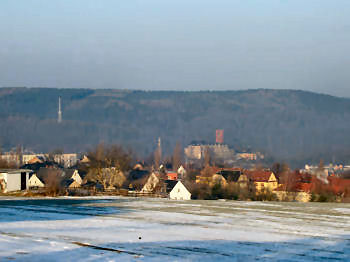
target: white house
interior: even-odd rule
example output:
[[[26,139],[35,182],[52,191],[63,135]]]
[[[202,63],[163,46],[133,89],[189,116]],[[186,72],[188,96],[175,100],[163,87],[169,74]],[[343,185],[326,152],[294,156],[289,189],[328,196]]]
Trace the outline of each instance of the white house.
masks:
[[[25,190],[29,189],[29,175],[32,171],[33,170],[23,169],[0,169],[0,192],[4,192],[5,193],[14,191]]]
[[[182,183],[181,181],[178,181],[172,189],[169,195],[170,199],[177,200],[190,200],[191,198],[191,194],[187,189]]]

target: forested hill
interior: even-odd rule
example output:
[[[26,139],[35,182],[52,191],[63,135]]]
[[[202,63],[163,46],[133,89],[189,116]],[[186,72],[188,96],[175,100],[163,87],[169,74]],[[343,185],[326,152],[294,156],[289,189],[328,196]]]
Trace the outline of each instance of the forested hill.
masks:
[[[300,160],[317,162],[321,157],[326,161],[334,160],[339,162],[350,160],[350,99],[341,98],[302,91],[280,90],[216,91],[189,92],[70,89],[38,88],[0,88],[0,142],[4,150],[20,145],[38,152],[47,151],[60,148],[68,152],[83,151],[102,141],[106,143],[121,143],[132,147],[142,156],[149,154],[155,149],[157,137],[161,137],[164,151],[170,153],[178,140],[184,146],[193,141],[215,142],[215,129],[225,129],[225,142],[238,150],[249,148],[266,152],[278,160]],[[57,124],[58,96],[62,96],[62,107],[63,123]]]

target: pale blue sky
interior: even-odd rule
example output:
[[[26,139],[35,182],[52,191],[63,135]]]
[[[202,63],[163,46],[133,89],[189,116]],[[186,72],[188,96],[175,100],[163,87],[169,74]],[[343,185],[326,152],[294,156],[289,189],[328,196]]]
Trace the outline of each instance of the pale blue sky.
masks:
[[[147,89],[162,90],[232,90],[252,88],[277,88],[302,89],[350,97],[350,0],[286,0],[282,1],[216,0],[46,0],[0,0],[0,86],[18,86]]]

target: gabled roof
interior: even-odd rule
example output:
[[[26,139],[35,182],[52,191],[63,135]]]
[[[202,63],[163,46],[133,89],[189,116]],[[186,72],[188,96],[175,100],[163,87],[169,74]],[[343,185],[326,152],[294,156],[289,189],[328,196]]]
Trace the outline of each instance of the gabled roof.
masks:
[[[224,169],[222,170],[217,172],[217,174],[219,174],[223,176],[227,182],[237,182],[241,174],[241,171],[239,170],[234,170]]]
[[[85,155],[84,155],[80,162],[83,163],[89,163],[90,162],[89,158]]]
[[[44,161],[44,160],[36,156],[34,157],[28,161],[28,164],[41,163],[45,162]]]
[[[81,179],[84,179],[86,175],[85,173],[84,175],[77,170],[78,169],[70,168],[65,168],[67,169],[63,169],[63,170],[67,175],[68,176],[72,177],[75,172],[78,172],[78,176],[79,175]]]
[[[273,173],[272,171],[258,170],[248,170],[243,173],[246,174],[249,179],[255,182],[268,182],[268,181],[270,177]]]

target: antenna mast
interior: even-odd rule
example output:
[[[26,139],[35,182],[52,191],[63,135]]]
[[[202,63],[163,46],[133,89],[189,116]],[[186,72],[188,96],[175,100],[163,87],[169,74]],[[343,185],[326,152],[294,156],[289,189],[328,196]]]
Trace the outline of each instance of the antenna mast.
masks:
[[[62,118],[61,103],[61,96],[59,96],[58,105],[58,118],[57,122],[60,123],[62,122]]]

